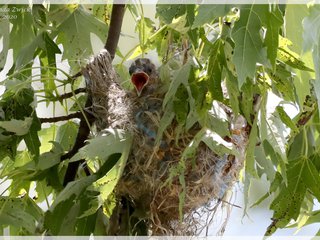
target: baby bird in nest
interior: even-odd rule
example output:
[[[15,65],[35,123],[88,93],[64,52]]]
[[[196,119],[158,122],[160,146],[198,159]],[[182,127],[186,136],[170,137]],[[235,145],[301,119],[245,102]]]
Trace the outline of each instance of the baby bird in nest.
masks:
[[[129,69],[129,73],[131,77],[131,81],[134,87],[134,91],[129,93],[132,115],[136,130],[134,135],[135,139],[133,143],[133,151],[131,156],[131,160],[126,168],[130,180],[132,178],[137,179],[129,173],[138,165],[143,164],[144,159],[144,154],[139,154],[147,152],[150,155],[154,146],[154,142],[157,132],[157,122],[161,115],[163,96],[160,89],[161,83],[155,66],[148,58],[137,58],[131,65]],[[120,202],[113,212],[110,223],[109,234],[112,235],[128,235],[128,222],[132,226],[134,226],[134,235],[148,235],[148,227],[147,222],[134,215],[136,210],[142,208],[136,201],[136,199],[132,200],[131,197],[124,195],[120,197]],[[123,182],[132,181],[127,179]],[[145,213],[145,210],[140,211]]]
[[[156,137],[157,127],[157,123],[161,115],[162,111],[163,91],[156,67],[148,58],[139,58],[130,65],[129,72],[131,76],[131,81],[135,89],[134,98],[134,117],[137,127],[142,134],[149,140],[153,141]]]
[[[154,94],[159,88],[160,81],[158,75],[156,67],[148,58],[137,58],[131,65],[129,69],[129,73],[131,77],[131,81],[135,88],[138,97],[142,96],[146,96],[150,94]]]

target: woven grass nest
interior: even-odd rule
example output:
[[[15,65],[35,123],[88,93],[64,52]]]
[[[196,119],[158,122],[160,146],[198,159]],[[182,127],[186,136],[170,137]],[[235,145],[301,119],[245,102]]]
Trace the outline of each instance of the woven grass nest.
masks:
[[[243,130],[243,119],[235,118],[229,113],[230,121],[231,141],[241,154],[239,156],[227,155],[219,156],[202,142],[198,146],[194,156],[182,157],[183,152],[189,147],[200,128],[199,124],[195,124],[189,131],[179,135],[178,141],[176,137],[177,125],[174,120],[164,133],[160,143],[156,146],[137,126],[135,115],[138,109],[144,109],[144,103],[119,86],[117,75],[112,66],[110,56],[106,50],[102,50],[96,57],[92,59],[82,71],[87,81],[88,94],[92,96],[93,112],[96,118],[97,129],[101,130],[107,127],[124,129],[131,132],[133,136],[132,150],[123,174],[115,190],[116,197],[120,199],[123,195],[130,199],[135,208],[143,211],[148,222],[149,234],[154,235],[197,235],[208,225],[219,204],[229,202],[226,198],[228,191],[238,179],[238,175],[243,165],[245,145],[248,137]],[[145,119],[149,119],[152,127],[157,130],[162,116],[162,110],[152,112],[147,110],[143,112]],[[159,97],[151,100],[156,101],[161,105],[163,98]]]

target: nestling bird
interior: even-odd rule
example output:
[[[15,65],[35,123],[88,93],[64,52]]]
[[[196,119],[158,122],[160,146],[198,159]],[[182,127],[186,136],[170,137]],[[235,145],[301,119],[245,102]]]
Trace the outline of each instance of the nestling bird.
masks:
[[[131,81],[135,88],[136,93],[133,102],[135,106],[132,107],[133,111],[133,114],[136,126],[138,129],[144,136],[149,143],[152,143],[156,137],[157,131],[157,125],[155,122],[155,118],[160,118],[162,110],[163,91],[156,67],[148,58],[137,58],[131,65],[129,69],[129,73],[131,76]]]
[[[131,81],[133,84],[135,88],[138,97],[142,96],[140,94],[147,95],[156,91],[159,86],[159,80],[156,68],[154,64],[147,58],[137,58],[131,65],[129,69],[129,73],[131,76]]]
[[[127,182],[140,183],[140,179],[131,174],[131,170],[139,168],[138,166],[142,167],[151,155],[153,151],[155,140],[157,133],[157,124],[154,120],[161,117],[163,96],[160,89],[160,82],[155,65],[148,58],[138,58],[133,62],[129,68],[129,73],[131,77],[131,81],[135,89],[133,92],[129,92],[127,96],[130,101],[130,114],[134,127],[134,141],[132,147],[133,151],[132,152],[124,174],[124,181],[119,185],[126,186]],[[124,195],[118,198],[121,200],[113,212],[111,223],[109,230],[109,235],[127,235],[128,228],[127,224],[130,223],[131,226],[135,226],[134,233],[140,235],[147,235],[148,225],[146,221],[134,215],[133,209],[138,210],[142,206],[139,199],[132,198],[132,196]],[[136,186],[138,193],[139,191],[140,186]],[[146,212],[143,208],[140,212]]]

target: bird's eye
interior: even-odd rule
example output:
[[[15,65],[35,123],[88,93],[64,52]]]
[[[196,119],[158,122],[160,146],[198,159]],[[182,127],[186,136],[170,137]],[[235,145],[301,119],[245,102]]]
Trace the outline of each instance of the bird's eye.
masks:
[[[146,72],[149,76],[152,72],[152,68],[151,67],[147,65],[146,68]]]

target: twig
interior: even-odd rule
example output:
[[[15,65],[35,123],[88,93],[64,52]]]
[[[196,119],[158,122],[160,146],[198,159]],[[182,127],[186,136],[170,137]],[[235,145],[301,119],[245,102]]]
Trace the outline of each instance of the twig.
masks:
[[[86,88],[79,88],[77,89],[73,92],[69,92],[61,95],[57,97],[57,100],[61,101],[62,100],[70,98],[74,96],[74,94],[84,93],[86,92]]]
[[[43,123],[52,123],[62,121],[64,121],[76,118],[80,118],[82,117],[82,113],[80,112],[75,112],[77,113],[73,113],[68,115],[55,117],[47,118],[39,118],[40,122]]]
[[[82,76],[82,72],[80,71],[78,72],[72,76],[71,77],[72,80],[74,80],[79,77]]]

